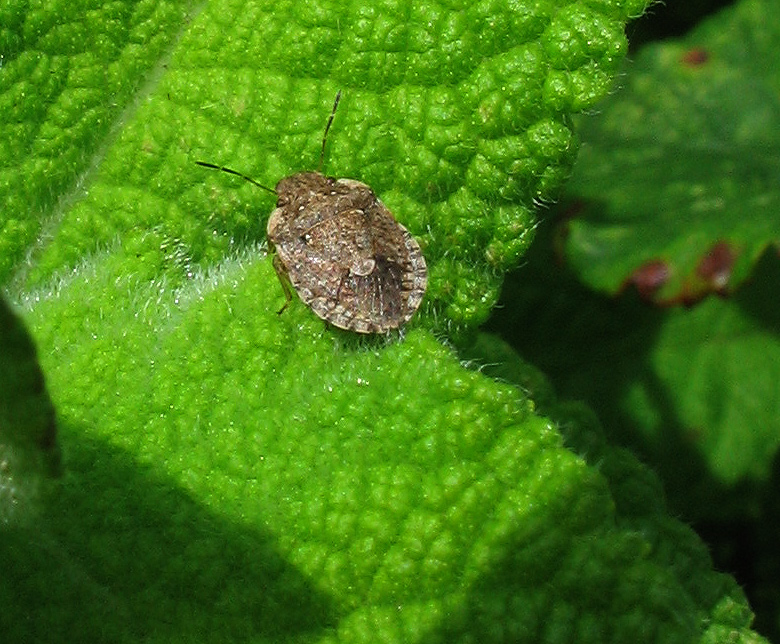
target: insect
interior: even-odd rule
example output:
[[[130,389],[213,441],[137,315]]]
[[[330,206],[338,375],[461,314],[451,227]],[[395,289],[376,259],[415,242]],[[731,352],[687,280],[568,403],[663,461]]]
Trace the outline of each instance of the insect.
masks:
[[[342,95],[339,91],[325,128],[318,172],[300,172],[279,180],[274,191],[244,174],[225,167],[199,161],[199,165],[233,174],[277,195],[276,208],[268,219],[267,236],[275,252],[273,262],[286,298],[281,314],[292,299],[290,284],[305,304],[318,316],[336,327],[361,333],[379,333],[398,328],[411,318],[421,303],[427,284],[427,266],[418,242],[393,216],[367,184],[351,179],[328,177],[321,173],[327,136]]]

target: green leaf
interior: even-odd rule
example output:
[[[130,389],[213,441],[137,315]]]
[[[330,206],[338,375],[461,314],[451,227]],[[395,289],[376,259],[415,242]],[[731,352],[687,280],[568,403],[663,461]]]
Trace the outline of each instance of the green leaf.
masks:
[[[534,200],[552,197],[575,154],[568,116],[606,92],[625,45],[621,25],[643,2],[517,3],[489,0],[478,3],[308,3],[212,3],[177,32],[149,17],[159,5],[137,4],[116,24],[101,14],[22,13],[7,37],[32,33],[106,54],[89,40],[141,53],[147,36],[158,33],[169,49],[115,72],[127,99],[113,135],[99,131],[68,158],[68,181],[47,183],[38,175],[35,228],[11,238],[16,219],[28,222],[24,205],[4,211],[3,239],[15,253],[8,264],[6,289],[32,330],[57,410],[67,474],[48,490],[35,523],[1,533],[0,631],[11,641],[516,642],[693,641],[720,629],[735,641],[749,641],[750,610],[732,578],[715,573],[702,542],[666,512],[654,477],[627,454],[598,445],[594,461],[563,445],[561,425],[571,446],[600,431],[592,416],[551,405],[548,419],[514,386],[467,369],[432,330],[471,328],[491,310],[504,270],[517,262],[532,234]],[[297,299],[279,316],[283,295],[261,240],[273,198],[232,177],[207,173],[193,162],[208,159],[244,170],[265,184],[317,163],[324,123],[337,88],[345,92],[328,143],[326,171],[365,180],[422,241],[431,270],[428,308],[400,335],[363,339],[326,327]],[[28,204],[8,156],[3,163],[17,182],[3,190],[4,203]],[[59,81],[102,84],[98,73],[86,81],[63,73]],[[631,507],[632,489],[651,502]],[[14,59],[2,71],[23,77]]]
[[[126,121],[129,115],[121,115],[140,97],[139,86],[147,80],[177,32],[186,13],[185,3],[148,2],[92,4],[88,10],[82,4],[63,2],[42,3],[31,7],[29,1],[12,0],[0,6],[0,113],[4,114],[0,128],[0,285],[23,266],[25,254],[65,216],[61,209],[68,210],[74,200],[82,197],[81,179],[103,155],[112,138],[112,128]]]
[[[63,413],[62,436],[69,449],[69,475],[37,530],[61,555],[29,543],[22,549],[22,560],[48,560],[52,578],[73,578],[68,598],[90,601],[102,588],[113,610],[90,609],[106,631],[139,637],[160,632],[188,641],[212,638],[274,640],[282,635],[309,641],[416,641],[432,637],[484,641],[625,641],[643,634],[659,641],[691,641],[722,598],[739,592],[730,578],[714,573],[705,548],[692,533],[667,515],[657,481],[625,453],[610,453],[597,443],[590,454],[598,468],[563,446],[558,429],[511,386],[463,368],[453,354],[423,330],[411,331],[402,342],[358,339],[323,328],[319,319],[274,313],[277,296],[261,288],[274,272],[262,254],[249,252],[181,289],[167,290],[154,283],[132,289],[135,307],[124,300],[132,278],[118,279],[113,255],[103,255],[53,296],[35,301],[27,316],[50,357],[43,361]],[[573,442],[599,431],[592,418],[551,408]],[[56,628],[64,600],[58,587],[37,619]],[[20,582],[22,603],[35,597],[30,584]],[[751,616],[745,612],[732,626],[746,630]],[[10,632],[29,636],[25,621]]]
[[[213,175],[193,164],[196,160],[215,161],[240,170],[269,186],[297,170],[316,169],[324,125],[337,90],[344,94],[329,137],[325,170],[332,175],[358,178],[372,186],[395,215],[420,239],[430,268],[428,303],[438,325],[455,333],[485,319],[498,295],[503,271],[517,263],[532,238],[535,202],[552,198],[569,172],[577,149],[568,114],[591,105],[606,93],[626,47],[623,25],[628,14],[640,12],[644,2],[571,3],[561,7],[550,1],[518,6],[511,2],[413,3],[408,7],[390,0],[383,4],[322,2],[301,17],[299,3],[211,3],[179,40],[149,99],[139,103],[104,158],[86,197],[56,217],[57,233],[35,256],[34,267],[16,275],[20,289],[40,285],[59,270],[77,265],[83,256],[122,239],[121,250],[137,261],[136,272],[154,275],[162,271],[178,283],[192,271],[204,269],[234,249],[262,238],[274,197],[230,177]],[[9,206],[0,235],[12,251],[2,276],[11,273],[40,227],[28,221],[29,203],[19,186],[28,184],[29,171],[16,174],[6,193]],[[69,101],[59,122],[68,135],[86,108],[84,102]],[[35,203],[36,213],[60,192],[60,183],[42,185],[51,163],[32,182],[49,201]],[[68,156],[59,159],[68,181],[89,166],[86,154],[82,164]],[[9,82],[27,73],[22,54],[6,70]],[[107,91],[102,76],[95,74],[78,84],[97,85],[95,102]],[[136,36],[129,28],[122,34],[132,51]],[[23,107],[32,99],[14,109],[19,120],[29,118]],[[14,107],[14,84],[5,93],[9,107]],[[30,163],[41,163],[36,147],[31,148]],[[63,134],[63,147],[80,148]],[[65,68],[61,83],[71,78]]]
[[[599,115],[582,120],[583,148],[567,193],[581,202],[581,211],[569,223],[565,250],[576,271],[594,288],[612,293],[633,282],[645,296],[661,302],[696,300],[710,292],[728,293],[744,281],[767,246],[778,244],[780,201],[780,166],[777,161],[780,144],[780,79],[774,60],[780,25],[773,3],[766,0],[744,0],[712,17],[683,39],[645,46],[626,70],[623,89],[600,105]]]
[[[522,354],[550,376],[561,396],[588,401],[605,425],[612,440],[636,450],[660,472],[676,509],[692,519],[709,520],[745,515],[758,500],[745,497],[745,486],[753,490],[769,481],[780,444],[780,399],[776,385],[780,360],[780,318],[775,291],[780,278],[780,267],[775,257],[766,257],[755,269],[754,279],[730,299],[710,298],[693,307],[656,311],[634,297],[607,299],[589,292],[565,273],[551,271],[550,236],[542,235],[525,268],[507,283],[503,297],[507,306],[497,311],[492,327],[511,330],[506,335]]]

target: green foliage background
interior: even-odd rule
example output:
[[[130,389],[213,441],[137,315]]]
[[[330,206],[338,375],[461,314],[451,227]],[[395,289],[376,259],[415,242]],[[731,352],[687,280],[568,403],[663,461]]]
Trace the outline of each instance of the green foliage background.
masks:
[[[747,586],[763,632],[780,637],[778,618],[777,491],[780,398],[774,374],[780,361],[780,314],[776,294],[779,279],[777,201],[780,172],[776,163],[780,117],[779,81],[774,63],[780,28],[768,2],[745,1],[711,14],[682,38],[642,46],[624,70],[620,90],[601,103],[599,113],[578,122],[584,143],[560,210],[562,222],[537,239],[524,270],[507,279],[503,302],[490,326],[506,335],[520,352],[550,375],[562,396],[587,400],[603,421],[611,442],[629,447],[661,474],[672,506],[708,539],[720,568],[734,571]],[[550,263],[566,264],[566,270],[550,272]]]
[[[12,641],[465,641],[494,642],[759,641],[745,597],[732,578],[715,571],[703,542],[667,510],[659,480],[630,453],[608,440],[590,408],[559,401],[545,378],[502,340],[477,330],[494,308],[507,272],[522,260],[538,226],[536,205],[555,199],[574,162],[578,146],[571,117],[608,95],[626,50],[623,24],[644,9],[642,1],[322,2],[219,2],[197,5],[157,2],[71,4],[8,2],[0,6],[0,275],[4,295],[0,344],[0,521],[0,630]],[[316,164],[324,122],[337,89],[344,94],[328,143],[326,172],[365,180],[420,240],[431,270],[425,307],[401,335],[361,339],[324,326],[298,301],[278,317],[283,296],[264,246],[264,228],[274,198],[230,177],[205,172],[193,162],[204,158],[242,170],[266,184]],[[592,403],[614,432],[613,420],[595,398]]]

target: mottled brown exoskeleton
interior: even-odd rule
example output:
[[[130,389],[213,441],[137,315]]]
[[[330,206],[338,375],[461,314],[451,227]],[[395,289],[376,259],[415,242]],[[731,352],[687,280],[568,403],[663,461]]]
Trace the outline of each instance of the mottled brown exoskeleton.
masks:
[[[290,283],[301,299],[321,318],[337,327],[362,333],[381,333],[397,328],[409,320],[420,305],[427,283],[427,267],[419,245],[403,225],[398,223],[388,209],[376,196],[369,186],[356,180],[328,177],[319,172],[300,172],[280,180],[273,191],[240,172],[205,162],[196,163],[233,174],[277,195],[277,207],[270,215],[267,226],[267,236],[275,250],[274,263],[287,299],[281,313],[291,299]],[[320,171],[323,163],[326,139],[340,99],[339,91],[325,129],[320,158]]]

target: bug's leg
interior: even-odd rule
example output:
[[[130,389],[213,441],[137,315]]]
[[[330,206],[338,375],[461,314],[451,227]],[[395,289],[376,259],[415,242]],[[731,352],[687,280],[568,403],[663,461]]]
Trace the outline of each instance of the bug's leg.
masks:
[[[281,314],[287,307],[292,299],[292,289],[287,272],[278,255],[274,253],[273,258],[273,265],[285,295],[286,300],[284,304],[277,314]]]

